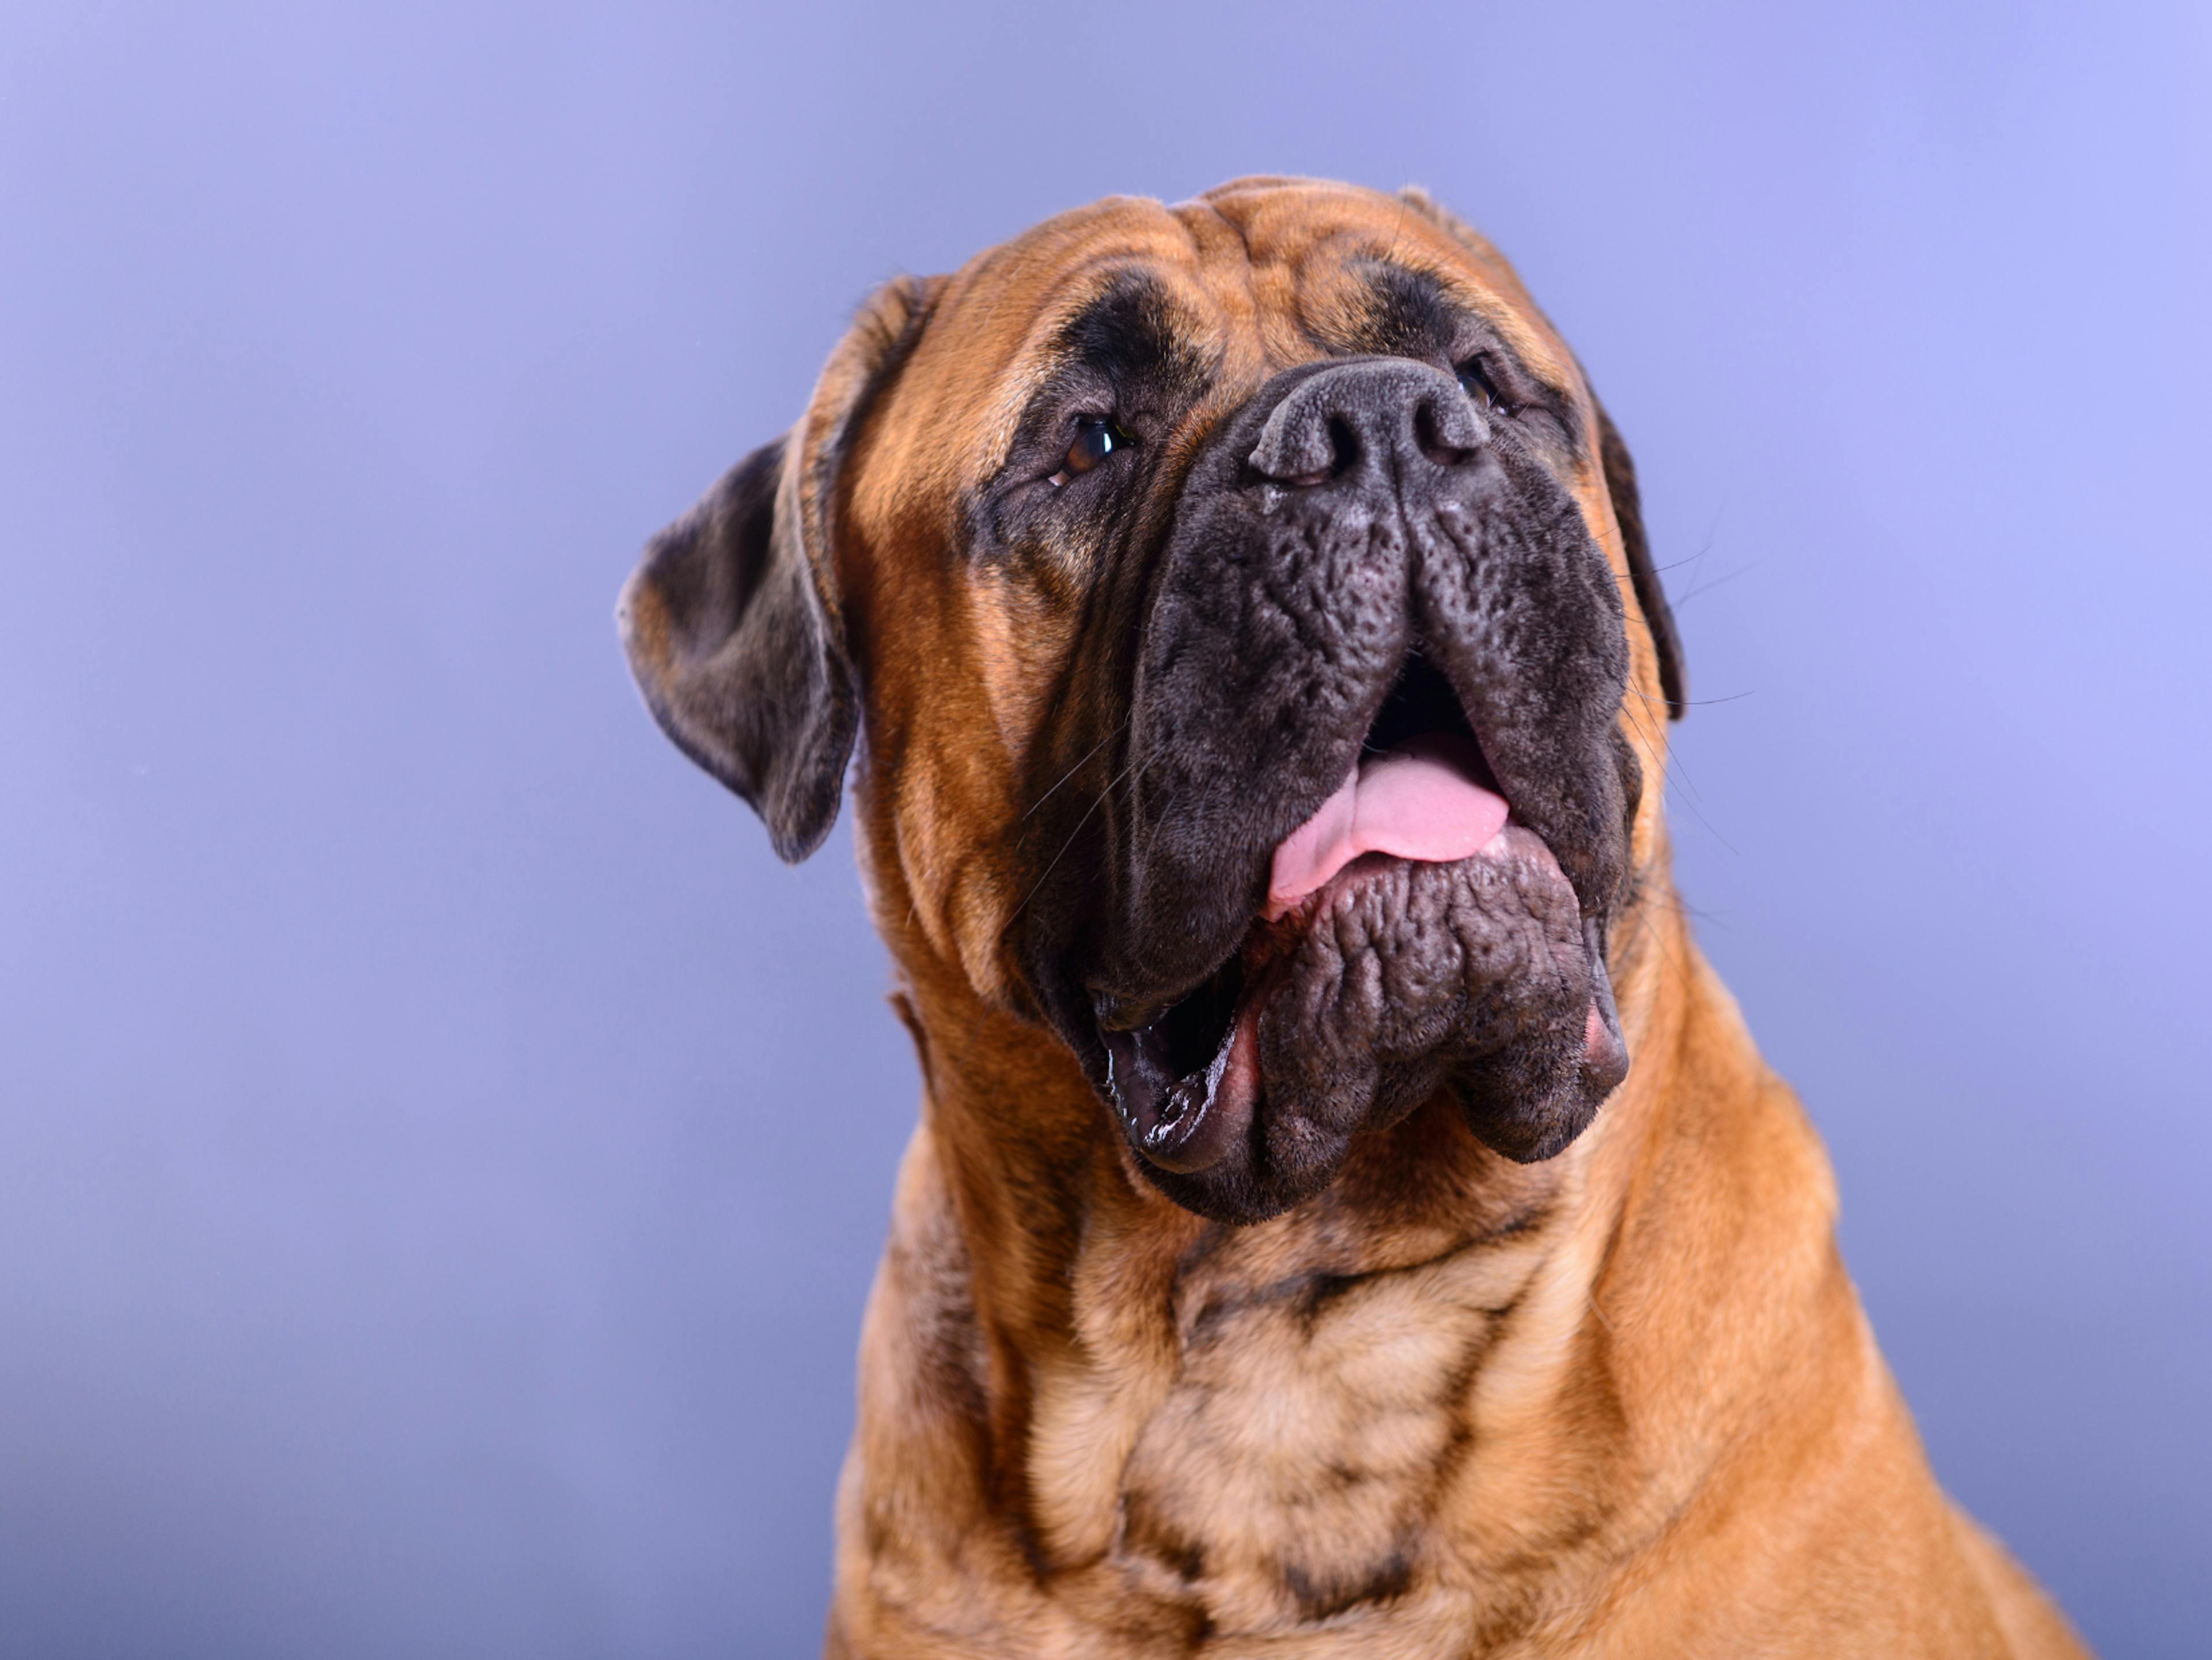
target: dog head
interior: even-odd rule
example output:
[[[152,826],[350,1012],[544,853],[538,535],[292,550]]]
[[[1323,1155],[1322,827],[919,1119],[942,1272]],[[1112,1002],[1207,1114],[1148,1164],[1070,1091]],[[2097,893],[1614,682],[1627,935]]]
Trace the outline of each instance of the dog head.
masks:
[[[1325,1187],[1354,1138],[1448,1094],[1482,1142],[1517,1161],[1550,1158],[1581,1133],[1629,1065],[1608,973],[1608,948],[1657,849],[1661,712],[1682,708],[1674,628],[1644,544],[1630,459],[1571,356],[1493,249],[1422,196],[1273,179],[1240,180],[1179,207],[1115,198],[1051,220],[942,279],[896,281],[866,304],[790,434],[745,459],[648,549],[621,606],[625,645],[650,708],[679,747],[758,808],[782,857],[804,858],[829,831],[858,733],[875,884],[896,888],[903,940],[1075,1057],[1144,1175],[1181,1205],[1218,1220],[1257,1220]]]

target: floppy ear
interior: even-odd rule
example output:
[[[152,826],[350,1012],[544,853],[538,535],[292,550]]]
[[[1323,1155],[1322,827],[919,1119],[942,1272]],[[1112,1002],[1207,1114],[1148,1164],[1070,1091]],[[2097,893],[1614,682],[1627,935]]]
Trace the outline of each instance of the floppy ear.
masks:
[[[1686,712],[1686,679],[1678,633],[1660,578],[1652,560],[1642,517],[1640,500],[1633,461],[1614,424],[1601,404],[1596,410],[1602,469],[1629,565],[1633,588],[1655,647],[1661,683],[1671,720],[1680,720]]]
[[[825,366],[805,417],[792,430],[735,465],[688,514],[653,538],[621,595],[617,621],[632,672],[654,718],[679,749],[760,812],[779,857],[794,864],[817,849],[836,821],[859,719],[860,690],[845,632],[833,555],[838,470],[872,402],[913,348],[933,289],[915,278],[896,278],[872,297]]]

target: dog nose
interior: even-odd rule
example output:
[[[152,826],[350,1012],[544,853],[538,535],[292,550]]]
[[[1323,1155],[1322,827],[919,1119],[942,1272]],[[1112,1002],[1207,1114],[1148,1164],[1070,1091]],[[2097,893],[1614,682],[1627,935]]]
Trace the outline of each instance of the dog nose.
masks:
[[[1328,368],[1303,380],[1279,404],[1266,423],[1248,461],[1267,480],[1283,485],[1312,486],[1367,469],[1403,474],[1425,465],[1449,467],[1466,459],[1490,441],[1489,423],[1454,377],[1431,366],[1402,358],[1356,360]]]

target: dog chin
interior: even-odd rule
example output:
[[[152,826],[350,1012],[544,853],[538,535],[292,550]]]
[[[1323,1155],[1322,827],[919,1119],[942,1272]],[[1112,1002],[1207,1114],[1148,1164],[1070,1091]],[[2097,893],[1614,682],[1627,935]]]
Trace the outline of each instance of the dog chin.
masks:
[[[1257,920],[1236,956],[1194,993],[1134,1031],[1099,1031],[1107,1061],[1106,1093],[1141,1174],[1182,1206],[1218,1221],[1252,1222],[1279,1213],[1325,1189],[1342,1164],[1354,1134],[1386,1128],[1443,1090],[1456,1101],[1474,1134],[1496,1152],[1524,1162],[1553,1157],[1579,1135],[1627,1067],[1604,964],[1602,927],[1591,925],[1549,848],[1528,828],[1510,823],[1470,858],[1433,863],[1370,853],[1353,860],[1284,915]]]

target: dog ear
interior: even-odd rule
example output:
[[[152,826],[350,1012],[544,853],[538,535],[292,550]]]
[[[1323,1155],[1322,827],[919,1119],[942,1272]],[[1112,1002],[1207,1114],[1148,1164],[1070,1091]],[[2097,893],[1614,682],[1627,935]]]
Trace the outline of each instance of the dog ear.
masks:
[[[617,624],[633,674],[655,720],[682,751],[757,810],[780,858],[796,864],[817,849],[836,821],[860,715],[860,688],[845,630],[833,553],[839,467],[874,401],[908,356],[923,325],[934,285],[904,277],[885,285],[867,301],[823,369],[805,416],[789,433],[738,462],[688,514],[649,542],[617,605]]]
[[[1649,547],[1643,519],[1634,464],[1624,441],[1601,404],[1596,410],[1602,470],[1629,566],[1633,589],[1655,648],[1662,691],[1671,720],[1681,719],[1686,710],[1685,672],[1677,629]]]

